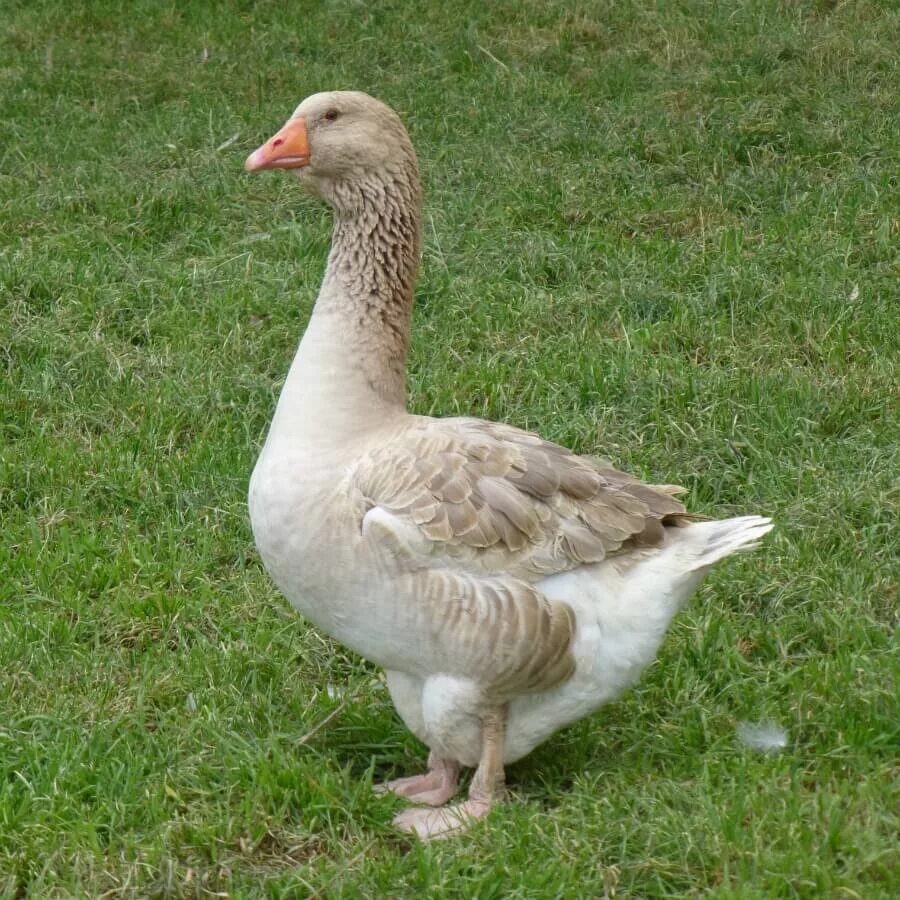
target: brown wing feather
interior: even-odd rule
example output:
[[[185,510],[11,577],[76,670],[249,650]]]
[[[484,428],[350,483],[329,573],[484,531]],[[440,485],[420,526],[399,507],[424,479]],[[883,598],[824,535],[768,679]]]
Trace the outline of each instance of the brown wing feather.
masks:
[[[411,589],[422,602],[423,614],[430,617],[436,670],[475,678],[485,688],[493,702],[502,702],[520,694],[549,689],[569,678],[576,666],[570,649],[575,629],[575,615],[567,604],[549,600],[531,585],[514,579],[486,577],[475,579],[460,573],[439,570],[415,575]]]
[[[664,540],[664,526],[682,524],[692,518],[673,494],[684,490],[673,485],[651,486],[615,469],[605,460],[578,456],[562,447],[510,426],[473,419],[430,420],[416,418],[407,430],[371,455],[358,467],[354,479],[368,509],[376,505],[416,524],[430,541],[447,545],[449,555],[459,560],[468,552],[478,571],[502,571],[532,580],[582,565],[634,547],[658,547]]]

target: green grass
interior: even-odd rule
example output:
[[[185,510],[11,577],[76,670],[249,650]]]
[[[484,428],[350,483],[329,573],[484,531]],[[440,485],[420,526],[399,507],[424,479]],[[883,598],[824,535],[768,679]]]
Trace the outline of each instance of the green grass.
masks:
[[[185,3],[7,1],[0,26],[0,367],[0,896],[566,897],[889,897],[898,895],[897,519],[898,167],[899,10],[889,2],[471,2]],[[361,87],[397,106],[411,128],[427,183],[425,256],[410,369],[414,410],[438,415],[473,414],[510,421],[659,481],[687,484],[691,507],[708,514],[771,513],[779,527],[757,554],[721,565],[678,621],[638,690],[553,739],[509,772],[515,798],[464,839],[421,847],[390,828],[399,803],[370,795],[371,779],[416,770],[426,753],[399,723],[376,672],[301,623],[263,574],[248,529],[244,490],[281,381],[313,302],[329,241],[329,216],[282,177],[244,178],[241,160],[311,91]],[[789,729],[789,749],[761,757],[737,745],[736,724],[769,717]]]

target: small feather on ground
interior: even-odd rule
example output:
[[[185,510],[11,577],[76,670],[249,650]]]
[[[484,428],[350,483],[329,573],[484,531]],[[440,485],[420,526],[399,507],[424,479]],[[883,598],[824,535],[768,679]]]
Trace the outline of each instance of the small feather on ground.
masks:
[[[737,730],[738,739],[743,745],[751,749],[767,753],[773,753],[788,747],[788,737],[786,731],[773,721],[767,720],[757,723],[753,723],[744,721],[739,723]]]

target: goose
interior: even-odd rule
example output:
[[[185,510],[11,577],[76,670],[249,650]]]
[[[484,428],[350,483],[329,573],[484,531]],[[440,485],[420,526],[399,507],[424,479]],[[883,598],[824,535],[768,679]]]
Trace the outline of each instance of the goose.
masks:
[[[426,772],[375,786],[410,802],[393,823],[425,841],[463,830],[484,816],[503,795],[505,765],[520,759],[559,730],[623,693],[655,657],[669,624],[715,562],[737,551],[751,549],[773,526],[769,518],[753,515],[714,521],[691,515],[676,496],[683,488],[643,483],[602,460],[580,455],[513,426],[469,417],[437,418],[412,414],[407,409],[406,369],[414,289],[420,257],[422,200],[416,154],[402,121],[391,108],[363,92],[317,92],[301,102],[285,125],[246,159],[247,172],[284,168],[333,210],[332,243],[318,297],[283,386],[249,485],[249,515],[259,556],[278,589],[309,622],[381,668],[400,719],[430,749]],[[450,803],[460,788],[460,767],[475,767],[465,801]]]

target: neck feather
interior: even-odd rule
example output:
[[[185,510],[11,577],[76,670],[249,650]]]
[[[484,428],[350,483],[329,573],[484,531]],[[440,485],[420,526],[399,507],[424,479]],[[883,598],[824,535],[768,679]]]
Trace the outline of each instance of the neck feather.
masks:
[[[281,393],[268,439],[285,439],[294,447],[303,445],[335,450],[406,410],[406,368],[414,287],[419,261],[421,200],[415,159],[412,155],[404,167],[378,177],[329,184],[321,193],[334,209],[335,221],[332,244],[325,276],[310,320]]]
[[[366,392],[385,404],[406,408],[406,369],[414,291],[420,253],[420,189],[414,162],[395,171],[333,184],[328,199],[336,212],[332,246],[314,317],[334,319],[340,330],[342,362],[362,375]]]

